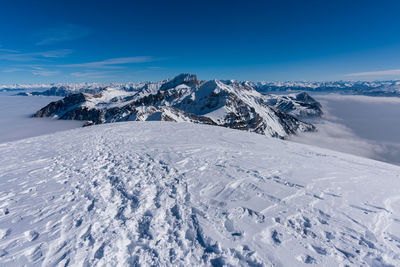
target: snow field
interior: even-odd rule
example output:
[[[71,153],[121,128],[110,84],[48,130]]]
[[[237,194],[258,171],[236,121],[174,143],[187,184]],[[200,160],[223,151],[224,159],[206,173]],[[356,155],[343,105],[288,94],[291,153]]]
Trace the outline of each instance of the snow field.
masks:
[[[0,265],[9,266],[35,265],[52,266],[124,266],[149,265],[172,266],[202,265],[295,266],[307,265],[330,266],[346,265],[395,266],[400,264],[400,194],[398,190],[400,167],[375,161],[226,128],[184,123],[146,122],[128,122],[89,127],[8,143],[0,144]]]

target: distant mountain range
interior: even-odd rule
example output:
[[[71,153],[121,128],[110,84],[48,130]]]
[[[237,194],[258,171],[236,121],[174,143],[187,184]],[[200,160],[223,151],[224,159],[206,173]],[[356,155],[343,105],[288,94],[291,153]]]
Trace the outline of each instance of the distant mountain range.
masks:
[[[302,131],[312,131],[316,128],[303,120],[312,117],[317,117],[322,115],[321,105],[306,93],[294,94],[282,96],[262,94],[255,89],[252,83],[246,82],[209,80],[200,82],[194,74],[182,74],[177,77],[160,82],[153,82],[131,85],[130,87],[112,86],[103,88],[97,87],[90,87],[73,94],[69,94],[64,98],[50,104],[35,113],[34,117],[53,117],[61,119],[86,121],[86,125],[98,124],[123,121],[171,121],[200,123],[250,131],[279,138]],[[60,94],[68,92],[67,86],[57,89],[52,88],[42,93],[51,92]]]
[[[375,96],[395,96],[400,97],[400,80],[388,81],[344,81],[322,82],[241,82],[231,80],[220,81],[226,84],[239,83],[245,83],[261,93],[278,92],[296,92],[300,91],[319,92],[335,92],[345,94],[353,94]],[[92,93],[97,93],[107,87],[111,87],[129,91],[136,91],[149,84],[156,84],[168,82],[168,80],[160,82],[148,82],[114,83],[109,84],[97,83],[77,83],[43,84],[18,85],[6,86],[7,85],[0,86],[0,92],[5,91],[26,91],[17,94],[26,96],[33,95],[64,96],[75,94],[79,92]]]
[[[97,93],[101,91],[107,87],[112,87],[127,91],[132,91],[142,87],[145,83],[135,83],[125,83],[124,84],[118,83],[105,84],[101,83],[83,83],[49,84],[18,85],[8,87],[6,86],[0,86],[0,92],[9,91],[25,91],[23,92],[17,93],[17,95],[28,96],[36,95],[53,96],[66,96],[81,92],[92,93]]]
[[[376,96],[400,96],[400,83],[399,79],[394,81],[345,81],[323,82],[251,82],[251,85],[257,90],[261,92],[274,92],[297,91],[328,92],[335,92],[347,94],[352,94]]]

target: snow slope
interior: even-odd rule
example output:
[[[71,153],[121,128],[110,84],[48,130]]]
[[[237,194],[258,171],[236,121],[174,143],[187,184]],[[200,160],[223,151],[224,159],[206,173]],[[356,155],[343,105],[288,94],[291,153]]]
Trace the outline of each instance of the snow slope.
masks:
[[[149,122],[127,122],[82,128],[0,145],[0,266],[40,265],[107,266],[153,265],[172,266],[202,265],[295,266],[307,265],[330,266],[346,265],[400,266],[400,168],[392,165],[250,133],[219,127],[185,123]]]

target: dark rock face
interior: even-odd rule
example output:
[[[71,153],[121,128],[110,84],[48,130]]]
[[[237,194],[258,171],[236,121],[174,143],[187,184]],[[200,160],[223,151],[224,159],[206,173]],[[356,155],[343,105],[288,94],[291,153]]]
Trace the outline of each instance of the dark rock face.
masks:
[[[308,94],[305,92],[300,92],[302,93],[298,93],[295,97],[296,100],[299,101],[300,101],[306,104],[311,104],[318,103],[320,107],[320,104],[313,98]]]
[[[268,96],[259,93],[246,83],[233,82],[229,84],[214,80],[206,82],[198,83],[196,75],[182,74],[150,90],[150,85],[137,92],[129,92],[108,88],[97,94],[80,93],[68,96],[61,100],[51,103],[37,112],[34,116],[39,117],[56,117],[60,119],[79,120],[87,121],[86,125],[125,121],[182,121],[221,126],[236,129],[250,131],[275,137],[283,138],[288,135],[301,131],[312,131],[316,129],[313,125],[301,121],[290,113],[318,114],[320,110],[320,105],[306,93],[288,97]]]
[[[83,93],[79,93],[71,96],[68,96],[61,100],[54,102],[53,102],[36,112],[35,117],[47,117],[58,116],[59,118],[70,119],[69,117],[64,117],[67,113],[86,101],[86,97]]]
[[[276,96],[271,95],[268,101],[269,105],[270,105],[283,112],[291,115],[299,119],[305,119],[310,118],[319,117],[323,115],[322,107],[321,104],[304,91],[295,95],[291,94],[292,95]]]

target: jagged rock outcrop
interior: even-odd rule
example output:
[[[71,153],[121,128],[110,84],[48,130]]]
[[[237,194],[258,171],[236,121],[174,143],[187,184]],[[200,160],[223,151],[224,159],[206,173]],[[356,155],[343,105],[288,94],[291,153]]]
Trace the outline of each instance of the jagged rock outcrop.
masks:
[[[278,95],[269,95],[268,104],[272,106],[281,111],[291,115],[299,119],[305,119],[318,117],[322,116],[323,113],[321,104],[313,98],[308,94],[304,92],[301,93],[276,96]]]
[[[201,123],[251,131],[257,133],[275,137],[283,138],[288,135],[301,131],[314,131],[315,127],[298,119],[295,115],[305,115],[309,114],[316,115],[320,112],[320,104],[305,93],[293,96],[279,96],[263,95],[255,90],[249,83],[233,82],[228,83],[215,80],[204,82],[199,82],[194,74],[181,74],[173,79],[160,83],[150,83],[145,85],[139,90],[132,92],[109,87],[97,94],[80,93],[68,96],[61,100],[51,103],[37,112],[34,116],[39,117],[55,117],[61,119],[83,120],[87,121],[87,125],[124,121],[137,121],[156,120]]]
[[[193,74],[180,74],[171,80],[166,82],[162,85],[160,89],[162,90],[166,90],[177,87],[177,86],[181,85],[185,85],[191,87],[199,85],[197,78],[197,76]]]

